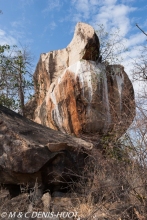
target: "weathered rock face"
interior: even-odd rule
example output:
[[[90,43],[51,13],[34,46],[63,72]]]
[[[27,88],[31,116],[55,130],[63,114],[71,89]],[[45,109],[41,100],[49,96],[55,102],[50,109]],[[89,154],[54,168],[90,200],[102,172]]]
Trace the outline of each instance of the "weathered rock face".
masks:
[[[81,60],[74,64],[65,70],[65,72],[53,83],[51,85],[43,103],[39,109],[36,119],[36,122],[43,124],[56,130],[71,134],[73,133],[77,135],[89,133],[97,133],[104,134],[113,130],[116,132],[118,128],[121,133],[129,126],[133,119],[134,115],[130,109],[134,108],[132,100],[133,98],[133,92],[131,83],[126,74],[122,66],[107,66],[107,70],[103,64],[97,64],[92,61]]]
[[[100,135],[111,133],[115,134],[116,137],[120,137],[126,130],[132,122],[135,114],[134,94],[132,85],[127,75],[124,70],[123,66],[119,65],[106,65],[103,63],[99,63],[99,40],[95,33],[93,28],[86,24],[78,22],[73,39],[66,49],[51,52],[46,54],[42,54],[36,69],[34,77],[37,84],[35,98],[33,102],[28,105],[32,107],[35,102],[35,108],[32,108],[31,118],[36,122],[44,125],[56,130],[62,131],[64,133],[72,134],[83,137],[96,138]]]
[[[28,184],[34,186],[36,181],[40,184],[44,184],[48,185],[54,182],[54,186],[59,185],[59,180],[63,178],[66,180],[71,176],[67,171],[69,168],[75,172],[75,170],[78,170],[78,167],[83,165],[84,159],[84,153],[80,153],[82,148],[88,150],[92,149],[93,145],[85,141],[62,133],[43,126],[33,122],[12,111],[0,106],[0,183],[5,184]]]
[[[54,82],[63,72],[66,68],[78,61],[82,59],[90,60],[94,60],[95,61],[98,59],[99,55],[99,40],[94,30],[90,25],[83,23],[78,23],[75,29],[74,37],[73,38],[70,44],[65,49],[54,51],[52,51],[48,53],[41,54],[40,59],[37,65],[36,72],[35,70],[34,78],[36,86],[36,92],[38,92],[37,105],[41,105],[52,82]]]

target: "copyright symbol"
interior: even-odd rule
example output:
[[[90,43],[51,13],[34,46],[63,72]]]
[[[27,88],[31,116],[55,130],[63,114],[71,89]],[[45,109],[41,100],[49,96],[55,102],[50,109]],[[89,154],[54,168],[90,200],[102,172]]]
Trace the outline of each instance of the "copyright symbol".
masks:
[[[2,218],[5,218],[7,215],[6,211],[5,213],[4,211],[1,215]]]

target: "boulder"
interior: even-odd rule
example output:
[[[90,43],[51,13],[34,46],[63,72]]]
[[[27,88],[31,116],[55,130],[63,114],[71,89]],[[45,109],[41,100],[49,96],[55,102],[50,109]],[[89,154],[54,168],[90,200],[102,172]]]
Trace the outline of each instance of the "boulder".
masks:
[[[73,39],[72,40],[68,46],[64,49],[53,51],[46,53],[41,54],[40,58],[38,63],[34,74],[35,90],[35,99],[26,105],[26,114],[28,118],[34,119],[34,114],[32,117],[32,112],[34,112],[36,108],[40,106],[41,106],[43,102],[47,92],[51,84],[64,72],[66,68],[78,61],[82,59],[92,60],[96,61],[98,59],[99,55],[99,46],[100,48],[99,40],[94,30],[90,25],[83,23],[79,22],[76,26]],[[37,107],[34,107],[34,102],[35,104]]]
[[[76,27],[73,39],[66,49],[54,51],[45,54],[41,54],[34,76],[35,84],[35,97],[26,106],[26,116],[36,122],[61,132],[78,136],[89,140],[96,141],[104,135],[110,134],[118,138],[126,131],[134,119],[135,113],[135,107],[133,86],[124,70],[124,67],[120,65],[108,65],[105,63],[101,63],[101,58],[99,50],[100,45],[99,40],[93,28],[87,24],[83,23],[78,23]]]
[[[62,173],[66,182],[68,177],[69,178],[67,170],[70,168],[74,172],[78,170],[78,166],[82,166],[84,162],[84,154],[93,148],[93,144],[85,141],[51,129],[38,124],[4,107],[0,106],[0,183],[7,184],[27,184],[30,186],[34,186],[38,181],[38,184],[48,185],[49,183],[54,182],[55,186],[59,186],[59,179],[62,178]]]
[[[36,114],[35,121],[51,128],[55,130],[59,130],[65,133],[72,134],[83,137],[89,134],[91,137],[105,134],[112,133],[119,137],[123,134],[133,121],[135,109],[133,86],[124,70],[123,66],[119,65],[107,66],[106,68],[105,64],[97,63],[93,61],[81,60],[72,65],[65,70],[62,75],[57,78],[51,85],[41,106],[36,109]]]

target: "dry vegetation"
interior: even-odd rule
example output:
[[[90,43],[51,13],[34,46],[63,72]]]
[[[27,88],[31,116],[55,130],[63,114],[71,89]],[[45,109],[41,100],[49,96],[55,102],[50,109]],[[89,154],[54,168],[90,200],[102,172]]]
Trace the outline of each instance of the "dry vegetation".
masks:
[[[82,174],[74,174],[77,178],[71,182],[66,184],[69,186],[68,191],[63,193],[59,201],[58,211],[77,211],[79,216],[84,220],[146,220],[147,218],[147,144],[147,125],[146,127],[147,116],[144,103],[143,104],[139,103],[137,107],[137,116],[133,123],[132,127],[130,129],[130,135],[126,134],[119,140],[115,141],[115,139],[108,136],[103,137],[97,148],[92,150],[85,160],[86,165]],[[32,189],[23,186],[20,191],[21,193],[17,196],[12,198],[8,193],[4,186],[1,187],[0,206],[0,212],[8,212],[12,211],[21,212],[43,211],[44,209],[39,190],[39,186],[35,185]],[[55,210],[53,198],[47,211],[51,211]],[[141,76],[146,81],[146,60],[142,60],[145,62],[145,70]],[[146,100],[147,95],[144,93],[143,99]],[[70,200],[70,205],[67,205]],[[63,199],[67,198],[67,200]]]
[[[106,146],[108,146],[108,142],[107,138],[99,146],[99,150],[93,150],[91,154],[86,159],[86,165],[83,175],[78,176],[77,181],[70,183],[70,190],[62,195],[62,200],[64,196],[69,198],[72,202],[72,206],[66,201],[63,208],[61,200],[59,201],[60,209],[68,211],[77,211],[82,220],[89,220],[93,219],[102,220],[143,220],[147,219],[147,182],[146,178],[147,174],[147,168],[138,162],[138,155],[134,149],[119,142],[115,144],[111,143],[111,151],[109,142],[109,151],[107,151]],[[36,211],[43,211],[43,205],[40,197],[38,197],[38,187],[36,183],[36,186],[30,190],[26,188],[21,188],[21,194],[15,197],[10,200],[11,197],[1,198],[0,203],[0,211],[7,212],[14,211],[18,212]],[[52,201],[48,211],[54,211],[53,204]],[[103,147],[105,144],[105,150]]]

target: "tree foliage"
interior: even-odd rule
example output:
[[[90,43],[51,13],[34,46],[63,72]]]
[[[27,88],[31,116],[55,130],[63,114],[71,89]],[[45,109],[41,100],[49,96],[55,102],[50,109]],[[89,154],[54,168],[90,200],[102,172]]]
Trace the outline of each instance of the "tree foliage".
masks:
[[[12,109],[12,110],[16,110],[20,112],[23,116],[24,114],[24,107],[25,103],[29,97],[29,95],[33,87],[32,72],[31,74],[32,69],[31,66],[32,58],[29,54],[26,48],[22,48],[20,51],[17,46],[1,45],[0,46],[0,104]]]

